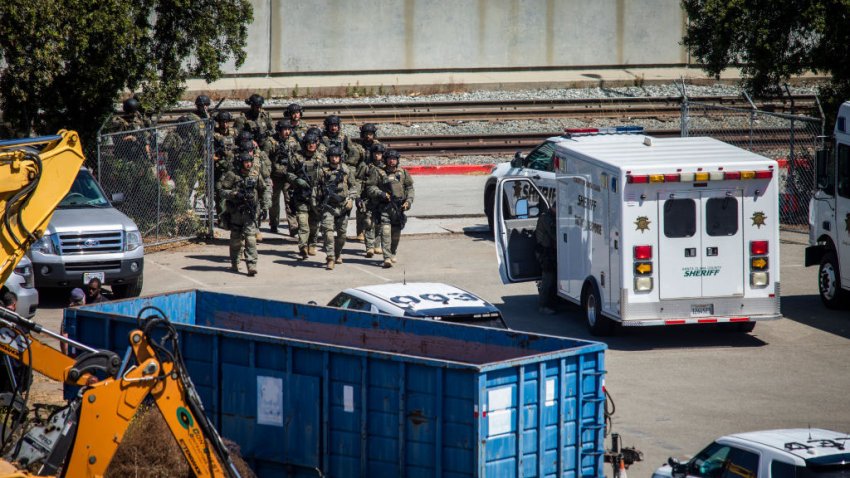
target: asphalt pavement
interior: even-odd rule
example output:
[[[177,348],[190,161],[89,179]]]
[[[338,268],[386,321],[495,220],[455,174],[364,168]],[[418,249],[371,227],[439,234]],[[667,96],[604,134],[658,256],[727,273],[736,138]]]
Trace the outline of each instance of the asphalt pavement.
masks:
[[[821,427],[850,432],[850,375],[845,372],[850,355],[850,311],[831,311],[822,306],[816,292],[816,269],[802,266],[806,235],[783,232],[781,250],[782,309],[785,319],[759,323],[752,334],[731,333],[712,326],[626,329],[603,341],[608,344],[606,386],[615,400],[614,431],[622,434],[626,445],[642,449],[646,460],[628,471],[633,476],[647,476],[670,456],[691,455],[718,436],[729,433],[781,427]],[[415,176],[417,195],[399,251],[399,263],[391,269],[382,269],[378,258],[365,259],[363,243],[349,241],[343,253],[344,262],[333,271],[324,270],[323,253],[304,261],[298,260],[295,240],[284,234],[265,233],[260,247],[259,275],[252,278],[229,271],[228,246],[224,237],[207,243],[197,243],[146,255],[144,295],[197,288],[285,301],[326,303],[344,288],[401,281],[442,281],[466,288],[500,307],[510,328],[590,340],[579,309],[565,303],[554,317],[537,314],[535,284],[500,284],[493,241],[485,232],[482,195],[484,176]],[[36,320],[53,329],[58,329],[65,294],[45,294]],[[39,381],[40,393],[59,396],[59,387]]]

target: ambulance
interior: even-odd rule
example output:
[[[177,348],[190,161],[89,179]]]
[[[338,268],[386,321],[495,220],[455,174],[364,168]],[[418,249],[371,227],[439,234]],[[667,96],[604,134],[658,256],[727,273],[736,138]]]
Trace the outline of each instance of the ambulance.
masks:
[[[580,306],[593,335],[609,335],[620,326],[654,326],[696,324],[719,324],[743,332],[753,331],[756,321],[780,319],[780,258],[779,254],[778,167],[775,161],[708,137],[663,138],[601,130],[569,130],[555,145],[553,163],[556,174],[557,296]],[[497,182],[494,209],[495,242],[502,281],[508,283],[540,280],[541,270],[535,254],[535,229],[538,217],[550,202],[529,177],[502,177]]]

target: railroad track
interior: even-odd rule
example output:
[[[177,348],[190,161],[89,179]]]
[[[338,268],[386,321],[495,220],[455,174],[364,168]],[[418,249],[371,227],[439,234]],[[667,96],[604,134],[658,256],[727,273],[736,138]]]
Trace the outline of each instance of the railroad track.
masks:
[[[517,151],[528,152],[547,138],[560,135],[560,132],[542,133],[525,133],[482,135],[416,136],[398,136],[380,138],[386,145],[401,152],[405,156],[412,157],[435,156],[488,155],[510,155]],[[761,128],[753,130],[752,139],[748,131],[740,131],[724,130],[722,140],[734,145],[754,151],[765,151],[788,147],[791,129],[783,128]],[[681,134],[679,129],[646,130],[647,135],[660,138],[679,137]],[[694,132],[691,136],[700,136],[700,132]]]
[[[619,119],[673,117],[680,114],[681,97],[623,97],[617,98],[485,101],[377,103],[345,103],[305,106],[303,120],[309,124],[320,125],[325,117],[332,114],[340,116],[344,122],[358,124],[367,122],[378,123],[402,123],[482,121],[496,122],[510,120],[535,120],[557,118],[590,119]],[[737,96],[692,97],[689,101],[716,105],[749,109],[751,105],[744,98]],[[791,109],[790,101],[772,100],[755,103],[761,110],[788,113]],[[799,95],[794,97],[796,112],[807,112],[814,107],[815,95]],[[169,110],[160,117],[159,123],[174,123],[181,116],[191,113],[191,108]],[[265,108],[275,120],[283,117],[285,105],[267,105]],[[237,115],[246,109],[245,107],[219,108]]]

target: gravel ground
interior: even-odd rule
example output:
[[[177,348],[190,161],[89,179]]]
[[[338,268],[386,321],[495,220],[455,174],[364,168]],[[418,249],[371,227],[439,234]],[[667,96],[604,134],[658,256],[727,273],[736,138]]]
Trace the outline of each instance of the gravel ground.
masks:
[[[671,83],[664,85],[649,85],[641,87],[519,90],[511,91],[487,90],[428,95],[392,95],[332,98],[271,98],[266,100],[266,105],[283,105],[296,102],[309,109],[310,105],[348,103],[426,103],[430,102],[533,99],[538,100],[573,98],[651,97],[681,97],[680,85]],[[525,120],[490,122],[454,122],[391,123],[379,124],[378,137],[433,135],[475,135],[500,134],[516,132],[549,133],[561,131],[565,128],[604,127],[619,125],[639,125],[649,129],[679,129],[679,119],[660,118],[606,119],[587,121],[560,118],[540,121]],[[698,133],[699,129],[741,129],[750,127],[750,117],[719,114],[708,117],[694,109],[691,118],[691,130]],[[510,159],[510,157],[492,156],[456,156],[452,157],[421,157],[414,160],[418,164],[491,164]],[[734,96],[740,94],[741,89],[733,85],[718,84],[711,86],[687,86],[688,96]],[[814,94],[818,90],[815,84],[790,88],[793,94]],[[785,126],[784,121],[759,120],[754,127]],[[343,124],[343,132],[357,138],[359,124]],[[240,107],[245,105],[242,99],[227,99],[222,106]],[[193,107],[193,102],[181,102],[182,107]]]

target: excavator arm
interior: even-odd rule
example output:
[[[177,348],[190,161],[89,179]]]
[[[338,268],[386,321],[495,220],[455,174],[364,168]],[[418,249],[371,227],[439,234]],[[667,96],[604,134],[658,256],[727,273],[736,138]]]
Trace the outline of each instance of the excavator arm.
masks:
[[[139,327],[128,338],[135,366],[110,351],[95,350],[52,331],[0,306],[0,352],[56,381],[80,387],[77,397],[49,417],[45,423],[32,426],[1,452],[7,461],[0,460],[0,478],[56,475],[66,477],[98,477],[103,476],[132,419],[145,399],[151,397],[164,418],[195,475],[199,477],[240,477],[220,437],[209,421],[180,356],[177,332],[160,310],[146,318],[139,314]],[[0,142],[0,284],[5,282],[30,246],[43,235],[55,209],[70,189],[84,159],[78,133],[64,130],[57,135]],[[73,358],[46,344],[44,337],[54,339],[81,353]],[[166,331],[161,342],[154,342],[152,332]],[[8,471],[10,462],[28,470]],[[3,445],[7,444],[7,430],[3,428]],[[26,406],[17,416],[26,419]],[[17,396],[10,403],[20,403]]]

